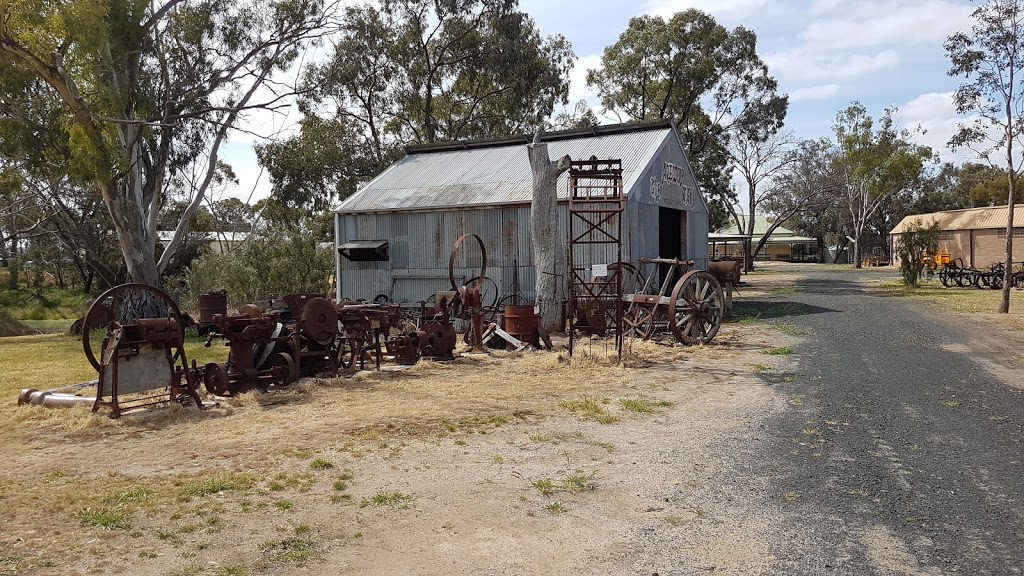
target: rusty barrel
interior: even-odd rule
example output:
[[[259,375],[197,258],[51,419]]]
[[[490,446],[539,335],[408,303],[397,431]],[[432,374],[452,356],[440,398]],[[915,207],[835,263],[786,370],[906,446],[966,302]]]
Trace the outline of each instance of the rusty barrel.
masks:
[[[534,306],[532,305],[509,305],[504,308],[504,319],[505,331],[514,337],[525,342],[529,343],[535,347],[540,348],[539,340],[538,319],[534,311]]]
[[[708,271],[722,284],[728,283],[739,284],[740,280],[740,261],[727,260],[727,261],[710,261]]]
[[[199,316],[198,325],[208,325],[213,323],[213,317],[218,314],[227,316],[227,293],[225,289],[218,292],[214,291],[198,296]]]

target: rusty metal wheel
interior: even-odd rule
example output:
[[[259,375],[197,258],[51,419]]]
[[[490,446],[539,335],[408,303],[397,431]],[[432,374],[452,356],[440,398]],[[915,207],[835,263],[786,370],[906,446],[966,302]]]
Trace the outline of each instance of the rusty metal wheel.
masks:
[[[101,357],[106,344],[106,328],[112,322],[144,318],[171,317],[176,320],[181,342],[184,343],[184,322],[181,321],[182,315],[177,305],[172,298],[160,289],[144,284],[130,283],[113,287],[101,294],[93,303],[84,317],[82,336],[83,350],[90,364],[99,372],[101,364],[96,353]],[[179,349],[174,352],[175,356],[182,355],[184,350]]]
[[[298,380],[297,366],[291,354],[284,352],[280,352],[271,356],[268,361],[268,367],[280,369],[282,375],[280,381],[275,383],[275,385],[282,386],[286,386]]]
[[[300,321],[304,335],[322,346],[331,346],[338,332],[338,314],[333,304],[325,298],[317,297],[309,300],[302,309]]]
[[[208,393],[219,396],[226,396],[230,394],[230,389],[229,380],[224,363],[207,363],[203,370],[203,382]]]
[[[464,234],[457,239],[453,246],[449,261],[449,276],[452,290],[459,291],[459,285],[456,280],[455,275],[455,263],[458,252],[461,245],[467,238],[474,238],[479,245],[481,261],[481,267],[480,274],[473,280],[477,281],[475,285],[464,284],[470,289],[482,289],[483,280],[486,278],[487,258],[485,245],[481,238],[475,234]]]
[[[691,345],[710,342],[720,329],[724,314],[724,297],[720,284],[710,273],[698,270],[685,273],[676,284],[670,298],[668,315],[670,329],[678,341],[684,344]]]
[[[655,332],[655,320],[652,311],[648,308],[640,306],[635,306],[627,311],[624,317],[625,336],[629,338],[636,338],[646,340],[650,338]]]

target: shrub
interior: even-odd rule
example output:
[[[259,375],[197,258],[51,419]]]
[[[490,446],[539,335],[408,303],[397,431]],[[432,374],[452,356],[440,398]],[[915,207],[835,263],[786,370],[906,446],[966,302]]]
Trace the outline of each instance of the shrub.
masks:
[[[194,260],[186,276],[187,296],[182,301],[194,304],[198,296],[212,290],[227,289],[231,304],[251,303],[276,295],[292,293],[328,293],[330,288],[329,281],[334,269],[332,249],[320,247],[314,235],[297,232],[290,234],[269,232],[257,237],[252,237],[240,246],[229,252],[221,254],[207,254]]]
[[[918,286],[921,274],[925,266],[923,256],[937,254],[940,231],[938,222],[933,222],[926,227],[916,223],[909,225],[895,242],[895,250],[900,261],[900,270],[903,281],[906,285],[914,287]]]

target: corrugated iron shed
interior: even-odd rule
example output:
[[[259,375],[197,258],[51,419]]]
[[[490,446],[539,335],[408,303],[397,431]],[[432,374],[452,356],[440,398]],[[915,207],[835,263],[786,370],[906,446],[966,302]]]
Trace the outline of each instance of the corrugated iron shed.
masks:
[[[342,203],[335,213],[383,212],[510,205],[529,203],[532,197],[532,175],[525,147],[529,140],[522,137],[504,139],[408,147],[408,154]],[[552,161],[567,154],[574,159],[585,159],[595,155],[598,159],[622,158],[624,191],[631,189],[673,129],[668,121],[553,133],[544,136]],[[568,176],[564,173],[558,180],[558,198],[568,198]]]
[[[906,216],[889,234],[901,234],[912,224],[927,226],[934,222],[938,222],[940,230],[947,231],[960,230],[1003,229],[1007,226],[1008,210],[1007,206],[975,208],[928,213]],[[1014,227],[1024,227],[1024,204],[1016,204],[1014,212]]]

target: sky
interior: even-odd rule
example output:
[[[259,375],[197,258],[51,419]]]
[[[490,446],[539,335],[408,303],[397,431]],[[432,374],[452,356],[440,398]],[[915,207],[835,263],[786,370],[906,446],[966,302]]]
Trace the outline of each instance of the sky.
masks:
[[[970,13],[979,5],[965,0],[633,0],[520,0],[520,8],[532,16],[543,35],[561,34],[569,40],[579,60],[571,74],[570,103],[584,98],[600,113],[600,103],[584,81],[588,69],[598,67],[603,49],[617,41],[631,17],[647,13],[667,17],[689,8],[702,9],[728,28],[742,26],[758,34],[758,52],[779,84],[780,91],[791,96],[786,125],[799,138],[830,136],[835,114],[857,99],[874,118],[883,115],[885,107],[896,106],[898,123],[905,128],[920,126],[926,132],[914,139],[933,148],[945,162],[971,159],[968,153],[953,154],[945,145],[962,119],[955,112],[951,95],[964,80],[948,76],[949,63],[942,45],[951,34],[971,29]],[[253,199],[269,195],[270,184],[252,153],[253,136],[238,134],[228,144],[224,156],[240,176],[240,186],[231,194],[245,199],[253,191]],[[266,135],[297,121],[297,111],[268,121],[254,122],[251,129]]]

